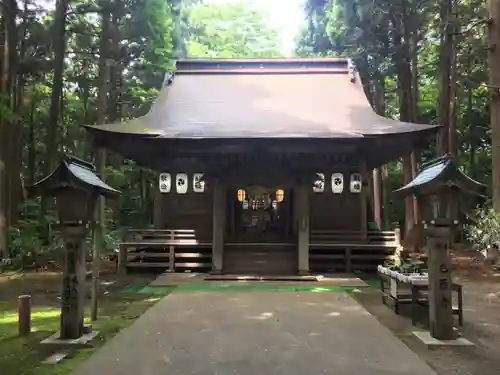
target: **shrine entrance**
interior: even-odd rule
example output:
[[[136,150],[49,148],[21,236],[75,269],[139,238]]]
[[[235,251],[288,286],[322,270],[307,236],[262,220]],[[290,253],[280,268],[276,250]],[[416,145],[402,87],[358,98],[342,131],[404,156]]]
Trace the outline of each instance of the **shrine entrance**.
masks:
[[[293,190],[279,187],[268,187],[260,185],[255,185],[237,189],[232,189],[227,193],[231,195],[229,219],[230,226],[227,240],[224,250],[224,273],[245,274],[254,274],[258,275],[269,274],[277,275],[281,274],[292,275],[297,272],[297,241],[294,235],[292,211],[292,203]]]
[[[260,186],[247,186],[249,187],[237,189],[236,194],[232,193],[233,212],[233,227],[229,237],[233,239],[237,242],[270,242],[274,243],[279,242],[284,243],[293,242],[292,211],[291,199],[292,193],[291,189]]]

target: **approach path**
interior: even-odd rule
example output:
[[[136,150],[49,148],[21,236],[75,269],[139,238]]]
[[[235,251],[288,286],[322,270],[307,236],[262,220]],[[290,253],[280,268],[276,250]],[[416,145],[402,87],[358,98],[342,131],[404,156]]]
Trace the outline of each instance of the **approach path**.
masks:
[[[160,301],[127,329],[123,331],[74,371],[72,375],[104,374],[111,375],[299,375],[333,374],[338,375],[389,375],[394,374],[417,375],[436,375],[432,370],[388,330],[346,293],[342,292],[326,293],[304,292],[212,292],[174,292]]]

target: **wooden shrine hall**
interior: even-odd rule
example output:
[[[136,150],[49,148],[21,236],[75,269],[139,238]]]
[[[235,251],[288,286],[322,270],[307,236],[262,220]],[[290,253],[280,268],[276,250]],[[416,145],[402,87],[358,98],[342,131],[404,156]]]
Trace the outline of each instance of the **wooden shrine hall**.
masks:
[[[229,274],[263,274],[290,275],[317,272],[375,271],[378,264],[393,254],[399,245],[396,232],[374,227],[368,180],[373,169],[426,145],[438,127],[397,121],[379,116],[372,109],[355,68],[349,59],[342,58],[294,59],[192,59],[178,61],[175,73],[168,73],[157,101],[145,116],[120,123],[87,127],[96,143],[159,172],[158,192],[155,204],[155,229],[135,229],[122,244],[121,265],[129,267],[163,267],[173,271],[193,270]]]

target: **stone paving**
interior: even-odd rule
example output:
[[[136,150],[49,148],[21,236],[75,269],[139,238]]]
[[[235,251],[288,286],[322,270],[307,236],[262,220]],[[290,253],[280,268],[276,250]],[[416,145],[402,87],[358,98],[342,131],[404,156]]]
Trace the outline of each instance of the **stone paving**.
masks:
[[[282,292],[174,292],[158,303],[127,329],[123,331],[71,374],[76,375],[98,374],[109,375],[310,375],[322,374],[343,375],[389,375],[393,374],[416,375],[436,375],[427,365],[346,293]]]

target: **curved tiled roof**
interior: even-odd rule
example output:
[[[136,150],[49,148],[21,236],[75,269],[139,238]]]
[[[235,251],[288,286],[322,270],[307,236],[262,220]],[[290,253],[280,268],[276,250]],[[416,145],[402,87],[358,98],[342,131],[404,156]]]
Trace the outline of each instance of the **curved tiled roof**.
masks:
[[[402,195],[419,194],[423,191],[430,192],[436,192],[438,187],[443,184],[456,187],[468,192],[479,195],[486,196],[486,186],[464,174],[459,168],[454,157],[449,155],[445,155],[429,162],[423,165],[421,170],[414,179],[404,186],[394,191],[394,193]]]
[[[162,90],[156,102],[145,116],[121,123],[89,127],[96,130],[166,138],[183,138],[188,139],[213,138],[358,138],[389,134],[397,134],[435,130],[436,126],[401,122],[379,116],[373,110],[365,94],[359,77],[353,70],[349,58],[319,58],[315,59],[242,59],[190,60],[178,61],[176,74]]]

